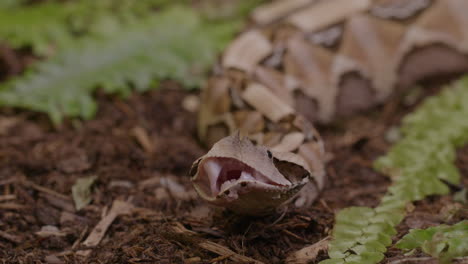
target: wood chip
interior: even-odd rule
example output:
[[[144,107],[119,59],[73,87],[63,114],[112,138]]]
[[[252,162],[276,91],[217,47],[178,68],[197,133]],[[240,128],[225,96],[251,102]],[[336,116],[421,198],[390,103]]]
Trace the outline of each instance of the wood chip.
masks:
[[[244,100],[251,105],[257,110],[274,122],[278,122],[285,117],[294,113],[293,108],[288,105],[272,93],[269,89],[262,85],[258,83],[251,83],[241,95]]]
[[[60,216],[59,224],[63,225],[68,222],[72,223],[75,222],[86,222],[86,220],[85,218],[69,212],[65,211],[63,211]]]
[[[100,221],[94,228],[91,232],[87,238],[83,243],[84,246],[91,247],[97,246],[104,236],[106,232],[110,226],[117,216],[130,213],[134,206],[124,201],[114,200],[112,207],[108,214],[103,218]]]
[[[189,230],[183,226],[184,225],[179,222],[175,222],[173,226],[172,225],[172,229],[175,233],[189,235],[196,235],[197,233],[193,231]]]
[[[2,180],[0,182],[0,186],[11,184],[17,181],[18,179],[15,177],[13,177],[8,179]]]
[[[45,261],[49,264],[64,264],[65,262],[59,259],[57,256],[53,255],[50,255],[45,257]]]
[[[235,263],[248,263],[263,264],[263,262],[258,261],[254,259],[238,254],[226,247],[220,245],[214,242],[201,240],[198,244],[199,247],[211,252],[212,252],[221,256],[226,256]],[[175,222],[171,227],[172,231],[178,234],[181,234],[194,237],[197,233],[186,228],[179,222]]]
[[[72,198],[66,195],[64,195],[55,191],[42,186],[36,184],[25,179],[22,179],[21,182],[24,185],[28,187],[30,187],[38,191],[50,194],[51,195],[58,197],[65,200],[72,200]]]
[[[273,1],[270,3],[262,5],[258,7],[253,11],[252,16],[253,20],[258,24],[263,25],[268,24],[281,18],[285,16],[295,10],[313,2],[313,0],[284,0],[280,1]]]
[[[8,233],[0,230],[0,237],[14,243],[19,244],[23,242],[23,239],[21,237],[14,235]]]
[[[86,258],[92,253],[92,250],[78,250],[76,253],[76,255]]]
[[[250,74],[254,69],[257,64],[268,55],[272,52],[273,48],[270,42],[258,31],[253,30],[242,34],[238,38],[233,41],[226,51],[224,55],[222,63],[225,68],[235,68],[246,72]]]
[[[129,189],[134,187],[134,184],[132,182],[124,180],[112,180],[109,184],[109,188],[119,187],[121,188],[125,188]]]
[[[74,204],[69,199],[65,200],[50,194],[46,193],[42,193],[38,196],[45,198],[49,204],[50,204],[55,207],[72,213],[76,211],[75,208]]]
[[[132,129],[132,133],[135,138],[140,145],[147,153],[152,153],[154,152],[154,148],[153,143],[145,129],[139,126],[136,127]]]
[[[304,141],[305,137],[304,133],[300,132],[293,132],[284,136],[279,144],[270,149],[273,151],[284,152],[290,152],[297,149]]]
[[[196,197],[196,193],[192,193],[186,190],[186,188],[175,180],[174,181],[174,177],[164,177],[160,179],[160,183],[162,187],[166,188],[174,199],[183,201],[185,200],[189,200]]]
[[[289,18],[289,22],[303,31],[308,33],[316,31],[340,22],[358,12],[367,10],[371,4],[371,0],[355,0],[351,1],[347,0],[329,0],[325,1],[322,1],[294,14]]]
[[[50,256],[46,256],[44,259],[47,263],[48,264],[65,264],[65,262],[57,257],[58,256],[52,255],[48,255]]]
[[[7,210],[20,210],[28,208],[27,206],[21,204],[13,203],[0,203],[0,209]]]
[[[157,175],[139,182],[138,184],[138,188],[139,190],[143,190],[148,188],[152,188],[157,186],[160,184],[161,176]]]
[[[182,102],[182,107],[187,111],[191,113],[195,113],[198,111],[200,104],[200,99],[198,95],[189,95],[185,97]]]
[[[202,205],[194,208],[189,212],[190,217],[197,219],[207,219],[210,215],[212,213],[212,209],[210,208],[206,205]]]
[[[7,194],[9,195],[0,195],[0,202],[8,201],[11,200],[15,200],[16,198],[16,196],[11,194]]]
[[[47,226],[42,226],[40,231],[35,232],[36,235],[42,238],[44,238],[54,236],[58,236],[62,237],[66,235],[66,233],[62,232],[55,226],[49,225],[45,225]]]
[[[11,128],[12,128],[20,122],[21,120],[18,118],[2,117],[4,118],[0,118],[0,135],[6,135]]]
[[[216,263],[224,260],[227,259],[233,255],[223,255],[218,257],[217,257],[210,260],[209,263]]]
[[[331,238],[330,237],[326,237],[326,238],[314,244],[301,249],[295,252],[287,257],[286,262],[288,264],[305,264],[314,262],[321,251],[327,251],[328,247],[328,243]]]
[[[192,258],[188,258],[184,260],[184,263],[187,264],[193,264],[200,263],[202,261],[200,257],[190,257]]]
[[[167,189],[162,187],[159,187],[154,190],[154,196],[155,200],[160,201],[169,200],[171,198],[169,193],[168,193]]]
[[[235,263],[254,263],[259,264],[264,263],[254,259],[241,255],[238,254],[228,248],[215,243],[210,241],[206,241],[199,243],[199,246],[204,249],[217,254],[221,256],[229,256],[228,258]]]

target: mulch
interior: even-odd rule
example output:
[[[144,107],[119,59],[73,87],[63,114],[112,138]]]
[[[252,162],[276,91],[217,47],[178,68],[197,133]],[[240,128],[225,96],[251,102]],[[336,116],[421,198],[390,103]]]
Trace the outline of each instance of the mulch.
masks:
[[[372,170],[372,162],[391,148],[386,131],[398,125],[403,116],[414,109],[416,101],[409,105],[403,97],[396,97],[374,111],[366,113],[319,128],[325,141],[331,158],[327,170],[329,176],[325,189],[317,201],[309,208],[289,208],[284,212],[269,216],[256,218],[239,216],[207,205],[196,196],[187,174],[192,162],[206,151],[196,139],[196,112],[185,110],[183,100],[192,100],[198,93],[185,91],[174,82],[164,82],[161,89],[124,98],[96,93],[99,109],[96,118],[88,121],[70,120],[55,128],[45,115],[29,111],[7,108],[0,109],[0,262],[5,263],[237,263],[254,259],[266,263],[281,263],[292,253],[329,236],[334,223],[334,214],[341,209],[350,206],[376,206],[390,183],[389,178]],[[467,211],[454,201],[452,195],[430,197],[414,204],[404,221],[399,226],[395,241],[411,228],[423,228],[444,223],[450,224],[468,218]],[[81,177],[96,176],[92,189],[91,203],[80,210],[76,210],[72,198],[72,185]],[[3,80],[22,71],[25,57],[1,48],[3,54],[14,57],[0,62],[0,75]],[[426,263],[433,262],[420,252],[406,262],[401,261],[406,258],[401,251],[390,248],[383,263]],[[468,183],[468,147],[458,150],[457,161],[465,187]],[[422,94],[433,94],[440,85],[435,85]],[[316,262],[327,258],[323,251],[317,255]],[[9,70],[12,66],[16,60],[18,68]]]

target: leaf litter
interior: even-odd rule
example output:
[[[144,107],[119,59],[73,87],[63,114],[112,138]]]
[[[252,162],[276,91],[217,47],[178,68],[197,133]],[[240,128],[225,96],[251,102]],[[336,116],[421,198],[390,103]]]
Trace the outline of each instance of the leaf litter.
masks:
[[[0,196],[7,195],[8,199],[0,201],[0,226],[2,230],[0,241],[0,258],[8,262],[24,261],[57,258],[64,263],[77,262],[94,262],[113,263],[126,262],[187,263],[238,263],[232,252],[239,256],[266,263],[278,263],[308,247],[314,253],[314,245],[328,236],[333,226],[334,211],[353,205],[373,206],[384,193],[390,182],[388,178],[372,170],[372,161],[386,152],[390,146],[383,133],[376,133],[362,127],[383,127],[382,131],[398,124],[401,117],[413,108],[404,106],[384,120],[374,113],[357,116],[338,126],[320,127],[332,156],[328,169],[329,180],[321,198],[308,209],[289,208],[284,214],[254,219],[236,216],[207,206],[195,196],[190,194],[193,190],[186,174],[193,160],[204,152],[195,139],[196,123],[195,113],[184,110],[182,99],[195,94],[179,89],[172,83],[166,82],[163,90],[131,95],[128,100],[98,93],[99,111],[95,120],[65,123],[61,128],[53,128],[44,115],[23,111],[1,110],[0,118],[18,118],[17,124],[5,130],[0,142]],[[467,217],[466,212],[455,207],[454,211],[446,206],[456,203],[451,196],[429,198],[414,203],[415,207],[397,228],[397,238],[401,238],[411,227],[425,228],[440,224],[453,224]],[[90,203],[78,211],[68,205],[72,200],[72,187],[79,179],[99,174],[99,184],[94,184]],[[60,149],[63,154],[78,147],[86,157],[90,165],[69,171],[50,166],[61,157],[48,154],[52,150]],[[458,151],[456,164],[460,169],[464,185],[468,183],[466,161],[468,157],[468,149],[463,148]],[[39,244],[34,234],[41,229],[50,223],[66,236],[47,236]],[[149,153],[135,137],[134,127],[143,127],[154,149]],[[125,201],[133,208],[129,214],[111,213],[114,201]],[[391,249],[386,254],[386,260],[395,261],[406,258],[399,250]],[[328,257],[323,249],[311,255],[310,260],[317,262]],[[91,235],[102,222],[106,223],[98,235]],[[86,246],[82,243],[95,236],[92,246]],[[33,141],[29,140],[29,133],[34,133]],[[31,125],[35,126],[35,130],[27,130]],[[386,112],[384,106],[377,112]],[[31,247],[19,246],[25,243]]]

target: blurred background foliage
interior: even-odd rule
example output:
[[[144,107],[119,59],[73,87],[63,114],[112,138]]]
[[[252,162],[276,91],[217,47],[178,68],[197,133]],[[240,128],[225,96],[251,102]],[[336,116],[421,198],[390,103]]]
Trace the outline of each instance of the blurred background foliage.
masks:
[[[126,96],[134,90],[143,91],[157,87],[158,81],[168,79],[177,81],[187,88],[199,88],[218,55],[247,21],[246,15],[263,0],[200,0],[196,1],[172,0],[83,0],[65,1],[51,0],[47,1],[3,0],[0,4],[0,42],[17,50],[27,48],[37,58],[21,75],[15,76],[0,84],[0,106],[18,107],[47,113],[53,122],[58,124],[66,117],[93,118],[97,107],[92,95],[95,90],[99,88],[108,93],[115,93]]]

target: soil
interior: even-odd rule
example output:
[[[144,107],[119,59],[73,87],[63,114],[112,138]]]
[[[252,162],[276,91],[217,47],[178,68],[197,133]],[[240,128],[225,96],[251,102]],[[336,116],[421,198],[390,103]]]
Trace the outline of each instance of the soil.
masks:
[[[221,245],[237,253],[265,263],[282,263],[289,254],[329,236],[334,223],[334,214],[341,209],[350,206],[376,206],[390,183],[389,178],[372,170],[372,162],[387,151],[392,144],[386,140],[387,131],[398,124],[403,116],[414,109],[416,103],[407,106],[405,97],[396,97],[371,113],[366,113],[319,128],[326,143],[331,159],[327,167],[328,181],[318,200],[309,208],[298,209],[290,207],[282,213],[260,218],[242,217],[207,205],[196,196],[187,174],[192,162],[206,151],[196,139],[196,113],[185,110],[182,103],[187,98],[192,98],[198,93],[185,91],[175,83],[165,82],[160,89],[143,94],[134,94],[127,99],[96,93],[99,109],[96,118],[88,121],[70,120],[59,127],[53,127],[45,115],[23,110],[1,108],[0,113],[0,262],[5,263],[238,263],[229,259],[230,253],[215,254],[212,246]],[[423,228],[443,223],[452,224],[468,218],[467,211],[454,201],[452,195],[434,196],[415,203],[405,219],[399,226],[395,241],[412,228]],[[96,176],[92,189],[90,204],[79,210],[75,209],[72,194],[72,187],[78,178]],[[26,57],[3,50],[10,58],[0,63],[1,80],[21,72]],[[390,248],[383,263],[428,263],[436,261],[420,253],[403,262],[406,257],[400,250]],[[463,177],[464,187],[468,184],[468,146],[458,151],[457,164]],[[110,215],[116,216],[108,229],[96,225]],[[88,237],[93,231],[104,235],[102,240]],[[439,85],[434,85],[422,94],[433,94]],[[320,252],[315,262],[326,259],[326,252]],[[454,193],[462,186],[452,186]],[[114,201],[123,201],[119,208]],[[7,70],[14,65],[15,69]]]

